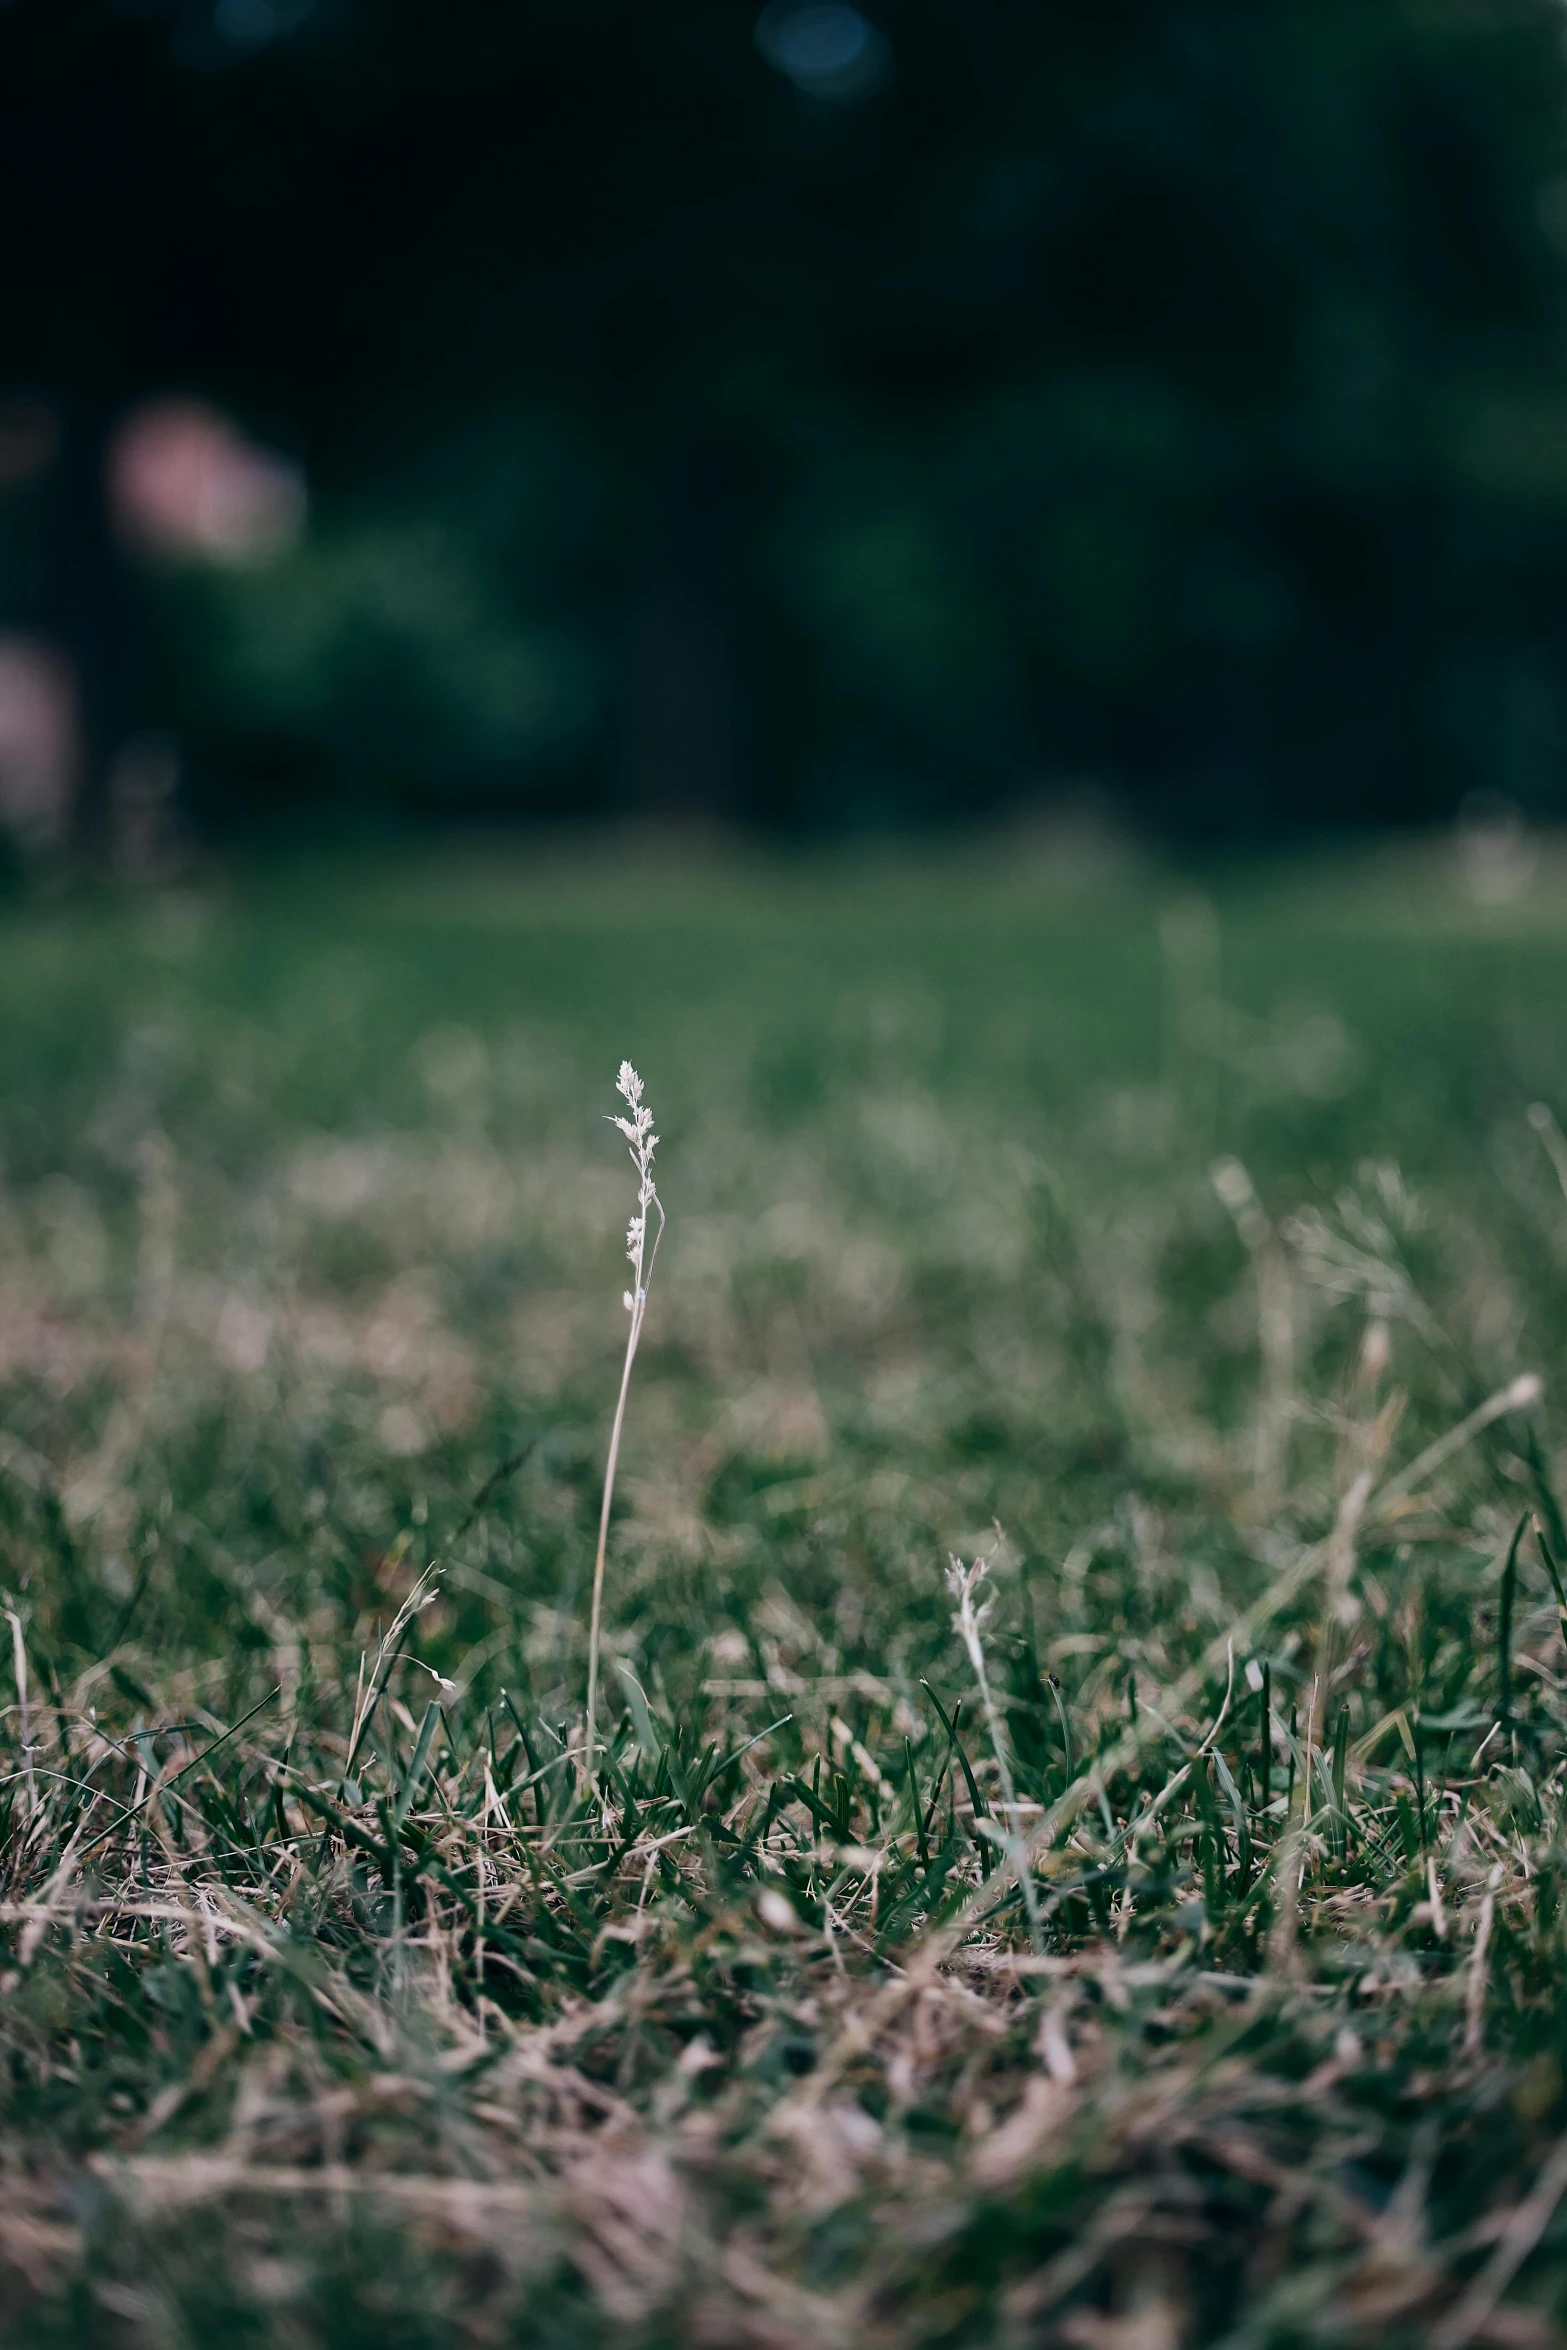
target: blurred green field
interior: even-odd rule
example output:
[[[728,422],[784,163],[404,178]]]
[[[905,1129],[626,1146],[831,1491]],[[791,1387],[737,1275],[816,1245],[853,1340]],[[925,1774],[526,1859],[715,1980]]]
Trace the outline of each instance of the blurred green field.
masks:
[[[1468,868],[1434,847],[1311,866],[1061,873],[1040,850],[794,865],[468,853],[213,877],[154,894],[11,903],[0,918],[0,1585],[20,1680],[4,1710],[0,2326],[15,2343],[1034,2343],[1555,2342],[1567,2268],[1561,1835],[1565,1660],[1540,1528],[1560,1538],[1567,1319],[1567,874]],[[593,1542],[620,1351],[629,1170],[606,1118],[623,1056],[647,1079],[669,1225],[634,1385],[609,1559],[606,1782],[575,1795]],[[1005,1730],[998,1758],[943,1576],[950,1555],[990,1560],[984,1637]],[[361,1670],[427,1559],[439,1583],[350,1756]]]

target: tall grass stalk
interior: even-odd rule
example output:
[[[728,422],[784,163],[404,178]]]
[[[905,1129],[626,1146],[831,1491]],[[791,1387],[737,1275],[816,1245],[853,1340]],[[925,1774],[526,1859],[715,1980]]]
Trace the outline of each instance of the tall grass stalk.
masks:
[[[616,1085],[630,1115],[613,1115],[611,1121],[625,1137],[638,1180],[637,1209],[627,1225],[627,1257],[635,1277],[622,1302],[630,1317],[620,1385],[607,1456],[591,1600],[585,1731],[582,1770],[584,1786],[592,1778],[596,1745],[596,1717],[603,1595],[608,1534],[618,1459],[631,1375],[644,1320],[653,1269],[666,1218],[653,1179],[653,1162],[659,1138],[653,1130],[652,1112],[643,1099],[643,1082],[628,1060],[621,1064]],[[648,1247],[649,1210],[656,1212],[658,1223]]]
[[[981,1631],[990,1603],[975,1607],[975,1592],[988,1570],[988,1562],[978,1557],[967,1569],[955,1556],[948,1561],[947,1588],[958,1604],[955,1622],[974,1671],[997,1766],[1006,1811],[1004,1848],[1013,1862],[1030,1926],[1031,1941],[1036,1954],[1043,1952],[1043,1933],[1031,1860],[1022,1836],[1018,1804],[1003,1722],[991,1689]]]

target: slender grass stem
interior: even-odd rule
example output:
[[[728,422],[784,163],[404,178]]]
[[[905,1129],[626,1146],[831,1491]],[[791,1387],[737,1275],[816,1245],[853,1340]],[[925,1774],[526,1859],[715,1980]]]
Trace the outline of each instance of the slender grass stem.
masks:
[[[592,1776],[596,1739],[596,1714],[603,1598],[608,1534],[622,1432],[641,1319],[640,1308],[634,1312],[625,1355],[606,1464],[591,1597],[584,1764],[584,1779]]]

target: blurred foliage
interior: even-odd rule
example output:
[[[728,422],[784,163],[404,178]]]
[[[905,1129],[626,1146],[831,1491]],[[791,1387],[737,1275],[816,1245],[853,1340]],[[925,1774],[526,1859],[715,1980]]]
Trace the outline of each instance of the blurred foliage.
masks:
[[[291,553],[258,569],[189,571],[158,582],[161,642],[189,661],[175,704],[218,750],[258,740],[273,757],[310,745],[333,781],[360,800],[389,792],[427,805],[434,791],[477,798],[541,789],[589,755],[604,730],[608,668],[590,604],[572,585],[577,532],[602,534],[593,469],[564,437],[505,424],[472,431],[409,482],[332,514]]]
[[[1078,0],[1043,11],[1008,0],[891,0],[875,14],[775,5],[763,24],[717,0],[545,10],[457,0],[436,21],[409,0],[23,0],[0,20],[8,346],[16,380],[100,414],[173,383],[203,390],[307,457],[318,504],[314,537],[285,570],[161,598],[162,704],[220,791],[241,765],[419,804],[675,807],[821,826],[973,811],[1087,779],[1134,800],[1156,824],[1203,829],[1433,816],[1479,787],[1552,811],[1562,797],[1567,473],[1567,72],[1556,0]],[[865,70],[812,60],[826,21],[850,58],[860,23]]]

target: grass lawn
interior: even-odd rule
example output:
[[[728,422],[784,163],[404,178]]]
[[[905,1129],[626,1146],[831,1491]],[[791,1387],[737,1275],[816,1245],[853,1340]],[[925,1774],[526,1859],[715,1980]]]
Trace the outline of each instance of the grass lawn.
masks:
[[[1022,856],[764,868],[444,854],[0,911],[0,2340],[9,2345],[739,2346],[1539,2346],[1567,2340],[1567,1659],[1551,1564],[1567,1547],[1567,876],[1551,866],[1498,903],[1429,850],[1319,867],[1057,881]],[[621,1352],[632,1173],[608,1117],[623,1056],[647,1079],[668,1222],[633,1380],[608,1553],[598,1775],[581,1771],[589,1591]]]

